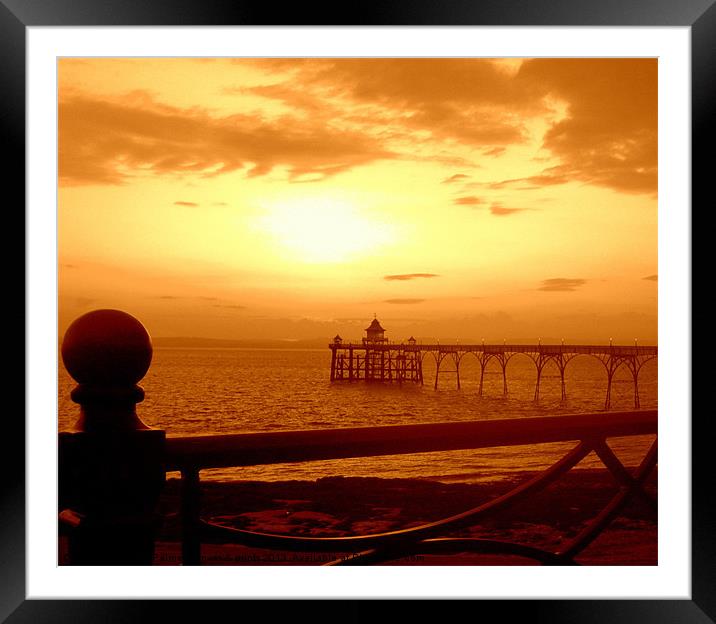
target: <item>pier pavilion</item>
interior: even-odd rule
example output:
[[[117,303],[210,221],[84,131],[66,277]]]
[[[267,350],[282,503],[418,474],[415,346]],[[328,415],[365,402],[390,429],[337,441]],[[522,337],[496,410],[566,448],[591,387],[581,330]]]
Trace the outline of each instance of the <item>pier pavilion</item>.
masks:
[[[340,381],[395,382],[399,383],[408,382],[423,383],[421,352],[412,336],[406,343],[391,343],[385,336],[385,330],[376,317],[369,326],[365,329],[366,335],[360,344],[349,343],[344,345],[341,337],[337,335],[329,346],[332,352],[331,367],[331,381]]]

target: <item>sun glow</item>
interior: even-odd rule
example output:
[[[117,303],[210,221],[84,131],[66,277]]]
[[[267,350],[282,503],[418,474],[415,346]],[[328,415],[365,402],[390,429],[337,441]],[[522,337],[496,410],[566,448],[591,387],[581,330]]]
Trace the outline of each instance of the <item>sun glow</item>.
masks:
[[[561,336],[576,340],[656,341],[658,325],[658,63],[656,58],[319,58],[64,58],[57,64],[59,324],[63,329],[77,316],[96,308],[122,308],[145,321],[156,335],[226,338],[308,338],[359,335],[375,311],[394,332],[417,337]]]
[[[339,200],[308,198],[271,205],[257,220],[258,229],[266,233],[295,259],[303,262],[320,263],[339,262],[360,257],[375,252],[379,248],[395,241],[394,228],[388,224],[372,218],[348,202]]]

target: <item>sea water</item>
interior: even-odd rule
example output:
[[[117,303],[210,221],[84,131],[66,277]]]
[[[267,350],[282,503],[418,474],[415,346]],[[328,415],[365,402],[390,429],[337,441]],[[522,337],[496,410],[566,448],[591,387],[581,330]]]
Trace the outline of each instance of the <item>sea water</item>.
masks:
[[[570,362],[565,373],[567,400],[561,400],[561,382],[557,367],[551,362],[543,369],[538,402],[534,400],[537,367],[526,355],[513,356],[507,367],[508,394],[504,396],[502,370],[496,360],[487,365],[483,382],[483,394],[479,395],[480,368],[475,356],[467,355],[460,363],[460,388],[447,360],[442,361],[438,389],[434,389],[435,363],[429,354],[424,361],[424,385],[330,382],[330,350],[214,348],[156,348],[149,372],[140,384],[147,396],[137,407],[138,416],[148,425],[166,430],[168,436],[178,436],[482,420],[599,412],[605,409],[607,375],[603,364],[592,356],[579,356]],[[575,444],[571,442],[487,449],[285,464],[202,471],[203,479],[291,480],[316,478],[333,475],[354,476],[439,478],[443,480],[483,481],[498,478],[510,472],[544,469]],[[60,362],[58,377],[58,430],[69,430],[77,419],[79,407],[69,399],[74,383]],[[634,410],[634,385],[630,371],[621,366],[612,381],[611,410]],[[610,444],[625,464],[636,465],[655,436],[637,436],[610,440]],[[641,409],[657,408],[657,361],[652,360],[643,365],[638,379]],[[602,466],[592,453],[580,466]]]

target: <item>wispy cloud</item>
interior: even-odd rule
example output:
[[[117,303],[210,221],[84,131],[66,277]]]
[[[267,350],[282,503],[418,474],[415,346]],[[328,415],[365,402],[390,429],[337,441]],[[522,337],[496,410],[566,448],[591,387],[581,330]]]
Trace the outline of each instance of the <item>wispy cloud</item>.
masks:
[[[442,180],[442,184],[452,184],[458,182],[462,182],[470,178],[465,174],[455,174]]]
[[[542,280],[542,284],[537,290],[552,292],[570,292],[575,290],[585,284],[587,280],[576,278],[554,278],[550,279]]]
[[[540,174],[527,177],[506,179],[488,183],[484,186],[488,188],[495,190],[506,188],[510,188],[514,190],[534,190],[545,186],[549,186],[565,184],[571,181],[576,181],[576,178],[568,176],[564,166],[555,166],[543,170]]]
[[[652,281],[658,281],[658,274],[653,274],[655,275],[650,275],[643,278],[642,277],[643,280]]]
[[[474,205],[478,205],[486,203],[484,199],[473,195],[467,196],[460,197],[453,199],[453,203],[457,205],[466,205],[470,206]]]
[[[421,278],[432,278],[439,277],[439,274],[427,273],[411,273],[407,274],[403,274],[387,275],[382,279],[389,281],[404,281],[416,279]]]
[[[393,304],[401,304],[399,305],[408,304],[417,304],[421,303],[425,301],[425,299],[417,298],[395,298],[391,299],[384,300],[384,303]]]
[[[505,207],[502,203],[498,202],[493,202],[490,207],[490,213],[494,216],[510,216],[528,209],[522,208],[513,208]]]
[[[488,209],[492,215],[500,217],[513,215],[531,209],[525,208],[514,208],[505,206],[502,202],[492,202],[488,204],[488,201],[482,198],[475,196],[464,196],[453,200],[454,204],[459,205],[470,206],[477,210]]]
[[[180,206],[193,207],[197,207],[200,205],[199,204],[195,202],[185,201],[176,201],[175,200],[174,205]]]

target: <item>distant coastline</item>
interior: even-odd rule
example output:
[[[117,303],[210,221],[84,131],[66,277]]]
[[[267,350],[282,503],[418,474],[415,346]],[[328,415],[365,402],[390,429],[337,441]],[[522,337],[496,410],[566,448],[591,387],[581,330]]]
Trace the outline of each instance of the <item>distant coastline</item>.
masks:
[[[152,343],[155,348],[254,348],[281,349],[311,349],[326,348],[329,341],[327,338],[303,339],[299,340],[287,339],[219,339],[195,337],[152,337]]]
[[[306,339],[271,339],[267,338],[247,339],[228,339],[193,337],[152,337],[152,343],[155,348],[254,348],[281,349],[326,349],[332,338],[322,337]],[[419,342],[442,342],[447,345],[458,342],[462,344],[479,344],[482,340],[472,339],[449,340],[441,339],[427,339]],[[608,344],[603,340],[568,340],[564,344]],[[536,341],[532,338],[520,338],[506,341],[511,344],[530,344]],[[560,344],[561,339],[543,338],[541,344]],[[640,341],[639,346],[657,346],[657,341]],[[502,344],[502,341],[485,340],[487,344]],[[626,340],[621,346],[632,346]],[[360,338],[353,341],[359,343]]]

